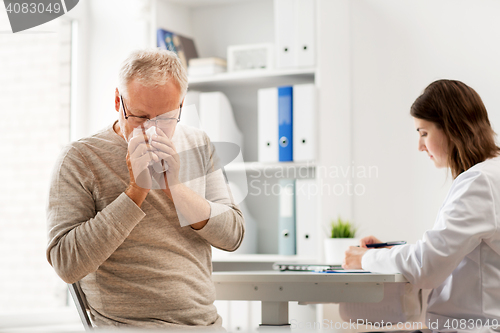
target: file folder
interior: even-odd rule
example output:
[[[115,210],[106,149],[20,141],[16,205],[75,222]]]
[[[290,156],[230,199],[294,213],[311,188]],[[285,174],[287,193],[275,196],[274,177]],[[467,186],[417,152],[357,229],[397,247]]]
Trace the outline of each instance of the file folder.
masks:
[[[279,210],[279,216],[278,233],[279,231],[278,246],[280,255],[296,255],[296,242],[295,219],[295,180],[291,179],[280,179],[279,182],[280,187]]]
[[[296,63],[296,13],[295,9],[296,5],[295,0],[274,0],[275,35],[276,51],[276,67],[279,68],[294,67]]]
[[[201,126],[201,129],[204,130],[212,142],[228,142],[236,144],[243,150],[243,136],[236,123],[232,109],[232,108],[228,99],[222,92],[199,93],[199,114]]]
[[[275,86],[274,88],[259,89],[258,92],[258,160],[261,162],[279,162],[279,151],[278,114],[278,90]]]
[[[315,38],[315,27],[316,23],[315,16],[315,0],[295,0],[296,4],[295,8],[296,12],[296,45],[295,43],[296,51],[296,65],[299,67],[311,67],[315,65],[315,55],[316,51]]]
[[[279,155],[279,161],[293,161],[293,88],[289,85],[284,87],[278,87],[278,113]]]
[[[317,147],[316,128],[316,111],[317,107],[316,100],[316,88],[314,84],[293,85],[293,161],[314,161],[316,158]]]
[[[319,237],[317,215],[317,195],[318,191],[315,179],[297,179],[295,184],[296,216],[297,248],[297,254],[302,257],[315,258],[319,257],[319,251],[318,247],[320,243]]]

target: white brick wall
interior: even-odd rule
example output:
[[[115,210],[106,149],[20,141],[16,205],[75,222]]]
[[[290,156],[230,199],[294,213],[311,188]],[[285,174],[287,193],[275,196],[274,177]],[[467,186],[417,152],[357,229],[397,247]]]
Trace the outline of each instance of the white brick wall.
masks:
[[[4,33],[0,34],[0,216],[0,314],[45,308],[64,306],[67,301],[65,284],[58,278],[46,260],[45,251],[47,243],[45,209],[47,200],[49,180],[55,160],[62,146],[69,141],[69,119],[70,101],[69,97],[70,39],[70,24],[61,18],[24,33],[12,34]],[[4,31],[8,29],[7,16],[0,12],[0,30]]]

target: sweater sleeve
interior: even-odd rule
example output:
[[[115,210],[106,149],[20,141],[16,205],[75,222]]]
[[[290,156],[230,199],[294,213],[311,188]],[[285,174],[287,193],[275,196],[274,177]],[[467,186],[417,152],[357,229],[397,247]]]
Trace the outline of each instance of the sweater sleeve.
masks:
[[[227,183],[225,175],[223,172],[223,167],[216,153],[215,148],[210,142],[208,136],[205,134],[209,155],[208,162],[205,167],[206,173],[206,182],[205,197],[209,204],[211,209],[209,221],[203,228],[196,232],[209,242],[213,246],[220,249],[228,251],[235,251],[241,244],[244,234],[244,218],[242,213],[237,204],[235,204],[230,188]]]
[[[74,146],[68,146],[61,155],[57,163],[52,176],[47,211],[49,241],[46,253],[48,261],[52,265],[59,276],[67,283],[73,283],[93,272],[122,244],[132,230],[146,214],[124,193],[120,195],[106,207],[100,211],[96,211],[94,199],[97,191],[91,169],[80,152]]]
[[[392,249],[380,249],[367,251],[362,259],[362,268],[369,271],[385,273],[401,273],[413,284],[420,288],[431,289],[441,285],[459,264],[467,254],[471,252],[484,240],[493,235],[497,228],[496,223],[495,204],[490,184],[488,178],[478,170],[461,174],[455,181],[438,215],[433,229],[429,230],[424,234],[423,239],[414,244],[393,247]]]

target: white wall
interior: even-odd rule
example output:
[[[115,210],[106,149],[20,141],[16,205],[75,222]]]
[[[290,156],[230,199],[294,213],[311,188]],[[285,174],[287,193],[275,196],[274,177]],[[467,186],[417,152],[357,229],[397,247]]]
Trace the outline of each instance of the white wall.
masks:
[[[90,0],[89,35],[89,65],[88,69],[89,79],[88,114],[87,135],[92,134],[110,124],[117,119],[117,114],[114,108],[114,93],[118,82],[117,77],[120,65],[132,50],[148,46],[150,41],[148,19],[149,21],[149,12],[148,1],[122,0]]]
[[[319,88],[319,120],[317,124],[318,128],[319,157],[316,170],[321,195],[319,220],[322,224],[321,229],[339,216],[345,219],[352,219],[352,204],[354,200],[352,193],[353,180],[343,176],[343,171],[347,171],[351,165],[352,153],[352,129],[351,116],[352,110],[351,75],[350,22],[350,0],[338,1],[318,0],[317,12],[318,22],[317,26],[318,54],[317,58],[319,70],[317,74],[316,81]],[[337,176],[336,170],[340,170]]]
[[[479,93],[486,105],[494,128],[500,131],[500,95],[497,91],[500,87],[500,45],[498,41],[500,34],[500,22],[497,17],[500,10],[500,2],[492,0],[354,0],[351,5],[352,101],[352,156],[355,164],[364,166],[373,165],[378,167],[380,177],[356,180],[366,186],[366,194],[353,199],[353,219],[362,226],[362,234],[375,234],[386,240],[405,239],[412,242],[420,238],[424,231],[432,226],[436,215],[452,180],[451,175],[447,178],[443,170],[436,170],[426,153],[417,152],[417,136],[409,110],[411,105],[426,86],[434,80],[444,78],[461,80],[472,87]]]
[[[226,59],[227,55],[227,45],[232,45],[270,43],[274,43],[274,29],[273,2],[269,0],[251,0],[253,1],[236,2],[230,5],[203,6],[194,8],[192,12],[193,31],[197,38],[195,42],[199,53],[200,57],[211,57],[215,56]],[[227,28],[232,26],[232,30]],[[217,36],[222,36],[222,38],[217,38]]]
[[[89,30],[89,2],[80,2],[74,9],[67,13],[64,17],[72,21],[71,62],[71,108],[70,115],[71,121],[70,136],[70,140],[73,141],[88,134],[88,100],[89,86],[88,82],[89,72],[88,68]]]

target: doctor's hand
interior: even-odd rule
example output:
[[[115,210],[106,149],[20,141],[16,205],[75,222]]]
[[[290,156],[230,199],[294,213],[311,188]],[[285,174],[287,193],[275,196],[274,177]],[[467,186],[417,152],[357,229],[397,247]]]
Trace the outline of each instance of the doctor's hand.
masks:
[[[362,256],[370,249],[356,246],[350,246],[348,250],[345,253],[345,257],[344,261],[342,265],[342,268],[347,269],[360,269],[362,268],[361,263]]]
[[[377,238],[373,236],[369,236],[362,238],[360,241],[360,246],[364,248],[368,248],[366,246],[367,244],[382,243],[382,241]]]

